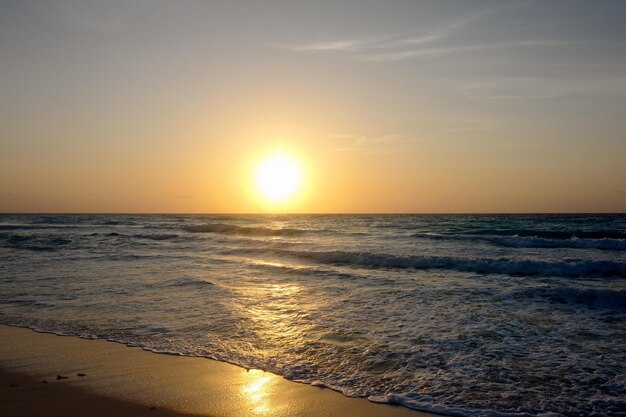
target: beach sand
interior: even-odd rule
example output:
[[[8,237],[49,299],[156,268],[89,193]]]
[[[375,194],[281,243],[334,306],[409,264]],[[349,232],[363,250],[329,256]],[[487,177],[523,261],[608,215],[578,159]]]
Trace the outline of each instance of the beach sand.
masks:
[[[405,417],[434,416],[397,406],[374,403],[362,398],[349,398],[331,390],[293,382],[276,375],[258,370],[248,370],[215,360],[153,353],[116,343],[99,340],[92,340],[38,333],[31,330],[0,325],[0,417],[25,416],[173,416],[192,415],[215,416],[356,416]]]

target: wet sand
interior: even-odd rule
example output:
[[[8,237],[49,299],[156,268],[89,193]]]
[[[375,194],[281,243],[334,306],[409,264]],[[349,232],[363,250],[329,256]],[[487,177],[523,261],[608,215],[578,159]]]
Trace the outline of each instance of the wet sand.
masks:
[[[331,390],[293,382],[276,375],[258,370],[249,370],[214,360],[153,353],[111,342],[39,333],[30,330],[0,325],[0,415],[4,417],[31,416],[173,416],[194,415],[231,417],[240,416],[322,416],[353,417],[361,416],[404,417],[435,416],[396,406],[374,403],[362,398],[349,398]]]

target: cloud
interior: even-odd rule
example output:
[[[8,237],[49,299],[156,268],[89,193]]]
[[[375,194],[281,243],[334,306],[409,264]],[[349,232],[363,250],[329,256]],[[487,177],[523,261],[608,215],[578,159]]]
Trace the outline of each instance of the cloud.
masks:
[[[429,44],[449,37],[455,33],[460,31],[471,23],[487,16],[495,14],[508,9],[518,8],[527,6],[527,3],[513,3],[509,4],[503,4],[487,9],[470,13],[460,18],[445,24],[440,27],[423,34],[404,37],[399,38],[394,41],[384,43],[379,47],[390,49],[401,47]]]
[[[546,46],[554,46],[571,44],[571,42],[553,41],[527,40],[518,40],[520,41],[486,43],[457,46],[448,46],[414,49],[408,50],[394,51],[386,53],[374,54],[368,54],[356,55],[360,60],[369,61],[392,61],[405,59],[419,56],[436,55],[442,55],[460,52],[495,49],[504,49],[517,47]]]
[[[470,100],[538,100],[553,99],[569,93],[568,89],[557,82],[548,80],[536,79],[506,79],[493,82],[468,84],[462,87],[463,94]]]
[[[392,152],[397,150],[405,142],[406,136],[402,134],[392,133],[376,136],[368,136],[364,135],[340,133],[338,134],[329,135],[328,138],[332,143],[332,150],[339,153],[346,153],[361,152],[365,153],[374,152],[378,153],[383,152]]]
[[[294,51],[347,51],[357,49],[364,43],[362,41],[350,40],[336,41],[318,43],[299,45],[285,46],[286,49],[290,49]]]
[[[470,13],[460,18],[444,24],[439,27],[424,33],[417,31],[402,34],[383,37],[357,40],[351,39],[293,45],[282,45],[283,48],[298,52],[343,52],[353,54],[359,59],[366,61],[389,61],[406,59],[422,55],[436,55],[480,49],[523,46],[548,45],[549,43],[531,40],[492,44],[487,44],[451,46],[446,46],[441,43],[471,24],[483,18],[506,10],[528,6],[530,3],[509,3],[500,5],[487,9]]]

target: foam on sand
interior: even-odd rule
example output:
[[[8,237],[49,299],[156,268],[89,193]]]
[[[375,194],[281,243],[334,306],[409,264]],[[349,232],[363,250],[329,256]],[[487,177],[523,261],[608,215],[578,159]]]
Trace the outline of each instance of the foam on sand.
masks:
[[[142,350],[100,340],[88,340],[37,333],[24,329],[0,326],[0,368],[9,373],[7,378],[17,373],[22,375],[17,386],[5,388],[12,391],[3,398],[0,408],[14,415],[35,415],[41,400],[66,411],[68,415],[93,415],[104,410],[115,416],[122,410],[128,416],[143,415],[144,411],[154,411],[153,415],[214,415],[238,417],[265,415],[280,416],[346,416],[416,417],[427,415],[412,410],[373,403],[363,399],[348,398],[329,390],[291,382],[273,374],[257,370],[248,370],[224,363],[206,359],[153,354]],[[29,401],[19,401],[20,384],[25,385],[23,375],[48,383],[38,385],[36,392],[30,386]],[[57,390],[46,398],[40,392]],[[69,378],[56,379],[58,374]]]

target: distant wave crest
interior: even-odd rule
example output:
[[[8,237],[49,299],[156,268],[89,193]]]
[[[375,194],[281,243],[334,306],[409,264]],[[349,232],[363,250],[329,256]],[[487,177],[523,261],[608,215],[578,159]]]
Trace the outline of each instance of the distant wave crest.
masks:
[[[0,234],[0,246],[15,249],[20,249],[41,252],[53,252],[60,247],[69,245],[72,241],[65,236],[55,235],[46,235],[42,236],[34,235],[6,234]]]
[[[467,233],[471,235],[487,235],[508,236],[531,237],[536,237],[548,239],[558,239],[562,240],[577,239],[626,239],[626,232],[614,230],[547,230],[525,229],[488,229]]]
[[[276,229],[264,227],[241,226],[230,224],[213,223],[209,224],[191,225],[181,227],[183,230],[193,233],[207,233],[230,234],[239,235],[262,236],[295,236],[304,234],[306,231],[301,229],[289,228]]]
[[[586,238],[572,237],[565,239],[558,239],[535,236],[527,236],[513,235],[509,236],[499,235],[449,235],[425,233],[416,233],[411,236],[420,239],[477,242],[484,242],[503,247],[520,248],[563,248],[586,249],[593,249],[617,251],[626,251],[626,239],[611,238],[607,237],[599,238]]]
[[[92,236],[99,236],[114,237],[125,238],[146,239],[159,241],[162,240],[168,240],[175,239],[180,236],[176,234],[164,234],[166,233],[160,234],[157,233],[153,234],[126,234],[115,232],[108,232],[110,233],[103,234],[97,233],[93,233]]]
[[[175,234],[136,234],[131,237],[133,237],[141,239],[158,240],[156,241],[165,240],[169,240],[178,238],[179,236]]]
[[[211,281],[204,279],[192,277],[186,277],[178,280],[170,285],[177,287],[194,286],[202,287],[207,286],[211,287],[213,286],[217,286],[217,284]]]
[[[565,287],[540,287],[528,288],[516,291],[513,297],[537,297],[546,299],[556,303],[564,304],[568,303],[573,304],[584,304],[596,307],[605,307],[609,308],[620,307],[626,308],[626,290],[616,289],[585,289]]]
[[[555,262],[526,259],[521,260],[505,258],[468,258],[444,256],[424,256],[418,255],[406,256],[360,252],[330,251],[299,251],[276,249],[249,248],[232,250],[227,252],[234,254],[252,254],[269,253],[279,256],[288,256],[321,263],[339,265],[349,265],[380,268],[421,269],[444,269],[483,274],[501,274],[527,276],[588,277],[626,277],[626,263],[610,261],[596,261],[577,259],[569,259]]]
[[[86,237],[78,234],[36,234],[4,233],[0,232],[0,247],[4,247],[13,249],[34,251],[39,252],[54,252],[60,249],[77,249],[87,244]],[[126,234],[115,232],[107,233],[93,233],[87,236],[90,238],[97,237],[102,237],[108,239],[132,239],[160,241],[177,239],[180,235],[172,234]]]

